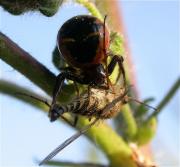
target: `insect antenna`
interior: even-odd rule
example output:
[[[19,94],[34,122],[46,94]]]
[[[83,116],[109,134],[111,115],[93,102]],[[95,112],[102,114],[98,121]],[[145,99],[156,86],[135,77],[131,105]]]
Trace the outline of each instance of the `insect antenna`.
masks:
[[[149,105],[146,103],[140,101],[132,97],[128,97],[128,100],[136,101],[135,102],[143,105],[149,108],[155,110],[153,111],[158,111],[158,109]]]
[[[137,98],[135,98],[128,96],[127,95],[127,100],[131,100],[136,102],[137,103],[141,104],[151,109],[155,112],[159,111],[158,110],[157,108],[153,107],[150,105],[148,105],[148,104],[136,99]],[[133,85],[129,85],[127,89],[131,89],[129,88],[133,87]]]
[[[44,100],[40,98],[36,97],[35,96],[20,92],[16,92],[15,94],[17,95],[21,95],[24,96],[29,97],[36,100],[41,102],[48,106],[50,109],[51,105],[46,101],[48,100]],[[61,118],[71,126],[74,126],[67,118],[62,115],[60,115]]]
[[[36,100],[41,102],[45,104],[49,107],[51,106],[47,101],[40,98],[36,97],[35,96],[24,93],[20,92],[16,92],[15,94],[24,96],[29,97]]]
[[[72,142],[78,138],[83,134],[96,123],[99,119],[97,117],[93,122],[86,126],[82,129],[80,130],[76,133],[66,140],[55,149],[46,157],[39,163],[39,166],[44,164],[50,160],[61,151],[67,146],[72,143]]]

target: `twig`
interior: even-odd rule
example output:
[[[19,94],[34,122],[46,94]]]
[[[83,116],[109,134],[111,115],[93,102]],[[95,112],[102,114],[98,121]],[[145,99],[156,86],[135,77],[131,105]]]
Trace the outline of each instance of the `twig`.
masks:
[[[39,62],[28,53],[21,48],[4,34],[0,32],[0,59],[1,59],[8,64],[14,68],[38,86],[43,90],[50,95],[52,95],[52,91],[55,83],[56,76],[42,64]],[[70,100],[73,96],[74,91],[74,87],[71,85],[64,85],[61,94],[61,98],[59,98],[59,101],[66,102]]]
[[[156,117],[169,102],[178,90],[180,86],[180,79],[178,76],[178,78],[170,89],[161,101],[157,106],[156,108],[158,109],[150,115],[148,119],[151,119],[152,117]]]
[[[35,59],[28,53],[21,48],[4,34],[0,32],[0,58],[8,64],[10,65],[24,75],[34,83],[44,90],[45,90],[50,94],[52,93],[52,89],[54,85],[55,81],[55,75],[51,72],[43,65],[40,63]]]

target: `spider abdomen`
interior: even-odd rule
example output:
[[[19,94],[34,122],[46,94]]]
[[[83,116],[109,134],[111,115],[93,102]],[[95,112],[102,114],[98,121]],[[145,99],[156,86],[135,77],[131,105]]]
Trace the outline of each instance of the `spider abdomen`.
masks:
[[[104,47],[107,49],[109,46],[109,34],[107,29],[105,26],[105,47],[104,44],[104,23],[97,18],[92,16],[84,15],[79,15],[81,16],[76,16],[66,21],[60,29],[58,34],[57,43],[60,52],[62,56],[69,65],[75,67],[80,68],[84,68],[92,65],[101,63],[104,59],[106,55],[104,55]]]

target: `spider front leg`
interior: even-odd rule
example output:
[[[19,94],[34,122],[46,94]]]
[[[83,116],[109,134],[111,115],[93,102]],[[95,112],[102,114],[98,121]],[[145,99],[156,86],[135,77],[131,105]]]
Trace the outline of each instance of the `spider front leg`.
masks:
[[[79,94],[79,92],[76,82],[77,79],[78,81],[79,77],[75,75],[75,70],[73,68],[69,67],[64,67],[66,68],[61,68],[62,72],[56,77],[56,81],[53,91],[52,97],[53,97],[51,105],[51,109],[52,107],[56,102],[57,97],[61,90],[65,79],[68,79],[74,81],[75,89],[76,89],[78,94]]]
[[[53,111],[54,107],[54,106],[56,103],[58,94],[61,92],[62,86],[64,82],[65,79],[68,79],[74,81],[74,84],[76,88],[77,94],[78,92],[78,98],[79,96],[79,92],[76,82],[77,79],[78,81],[80,77],[75,75],[72,70],[71,72],[70,69],[71,68],[65,68],[62,70],[64,70],[63,72],[59,74],[56,78],[56,82],[54,88],[52,96],[52,102],[50,106],[49,112],[49,116],[51,119],[51,115]],[[74,125],[76,125],[78,120],[78,119],[75,115]]]
[[[59,74],[56,78],[56,82],[53,90],[52,97],[52,102],[50,106],[49,115],[49,117],[53,108],[56,103],[56,101],[57,97],[60,92],[62,88],[62,86],[64,82],[64,81],[67,77],[68,76],[66,72],[63,72]]]
[[[73,76],[74,75],[69,72],[65,71],[61,73],[56,77],[56,81],[55,86],[53,92],[53,97],[52,102],[50,106],[49,115],[50,118],[52,118],[54,107],[54,106],[56,103],[57,97],[60,92],[61,92],[62,86],[64,82],[65,79],[69,79],[74,81],[75,84],[77,83],[75,82]],[[72,123],[72,126],[76,126],[78,119],[78,118],[76,115],[75,118],[73,125]],[[63,118],[64,120],[64,117]]]
[[[126,81],[125,70],[123,64],[123,62],[124,60],[122,56],[114,55],[111,60],[110,64],[108,66],[108,75],[111,75],[116,65],[116,63],[118,63],[120,70],[121,74],[122,72],[123,78],[123,84],[125,88],[126,86]],[[119,76],[118,77],[119,79]]]

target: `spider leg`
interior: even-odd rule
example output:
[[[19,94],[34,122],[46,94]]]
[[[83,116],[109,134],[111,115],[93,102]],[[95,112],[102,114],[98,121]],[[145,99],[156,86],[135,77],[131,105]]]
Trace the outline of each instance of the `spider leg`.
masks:
[[[118,63],[120,70],[121,74],[122,72],[123,78],[123,84],[125,88],[127,83],[126,82],[125,70],[123,64],[124,59],[123,58],[122,56],[114,55],[111,60],[110,64],[108,66],[108,75],[111,75],[116,65],[116,63]],[[119,73],[118,76],[119,77],[120,77]]]
[[[49,114],[51,114],[51,112],[55,104],[56,104],[57,98],[61,91],[63,83],[64,83],[65,79],[71,80],[74,81],[75,86],[78,94],[79,94],[79,92],[78,88],[76,84],[76,82],[82,83],[84,82],[81,76],[77,75],[75,69],[71,68],[64,68],[65,71],[61,72],[56,78],[56,81],[52,95],[52,102],[50,107],[50,111]]]
[[[56,82],[53,90],[52,98],[52,101],[50,109],[50,112],[53,107],[55,103],[56,105],[56,100],[58,95],[60,92],[62,88],[62,86],[64,82],[64,81],[67,77],[67,76],[66,72],[64,72],[60,73],[56,78]]]

